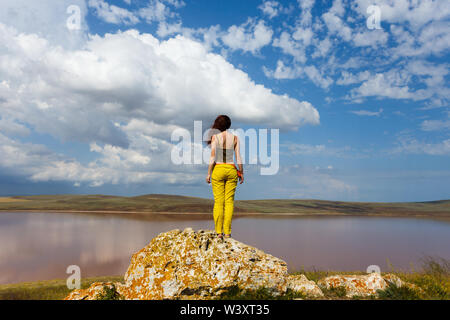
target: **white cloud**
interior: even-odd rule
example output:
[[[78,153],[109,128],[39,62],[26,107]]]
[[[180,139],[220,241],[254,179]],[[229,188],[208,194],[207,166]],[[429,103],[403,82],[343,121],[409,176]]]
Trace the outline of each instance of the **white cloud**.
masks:
[[[364,97],[372,96],[381,98],[404,99],[410,99],[415,101],[424,100],[435,101],[439,102],[439,106],[444,106],[444,101],[450,92],[446,85],[445,78],[448,74],[448,66],[445,64],[437,64],[422,60],[415,60],[400,64],[399,68],[393,68],[386,72],[373,74],[366,71],[355,74],[343,71],[340,79],[337,80],[337,84],[345,85],[363,82],[360,87],[352,89],[349,96],[351,99],[358,100]],[[423,87],[416,90],[412,89],[419,84]]]
[[[293,79],[301,77],[306,77],[310,79],[314,84],[325,89],[329,87],[333,83],[333,79],[331,77],[323,75],[316,67],[312,65],[306,66],[302,66],[297,64],[292,66],[286,66],[283,61],[279,60],[277,62],[277,66],[275,70],[271,70],[265,67],[263,67],[264,74],[269,78],[280,79]]]
[[[294,58],[296,62],[305,63],[307,59],[306,57],[305,50],[304,46],[299,42],[294,40],[288,32],[284,31],[279,37],[274,39],[272,45],[281,49],[283,53],[290,55]]]
[[[163,163],[155,163],[147,156],[133,149],[124,149],[108,145],[100,147],[95,144],[91,146],[92,151],[97,152],[103,156],[99,159],[91,162],[86,166],[75,160],[53,152],[43,145],[24,143],[8,138],[0,133],[0,151],[2,155],[0,159],[0,169],[5,170],[10,174],[14,174],[28,178],[32,181],[38,182],[47,181],[72,181],[77,185],[86,184],[92,187],[98,187],[106,183],[116,184],[121,183],[145,183],[154,182],[170,184],[174,183],[181,184],[190,184],[200,179],[200,172],[193,170],[181,170],[175,167],[170,170],[161,170]]]
[[[270,78],[279,79],[294,79],[299,77],[303,74],[303,70],[301,67],[297,66],[294,67],[286,66],[283,61],[279,60],[277,62],[277,66],[275,70],[270,70],[264,66],[263,67],[263,71],[266,76]]]
[[[171,7],[178,9],[185,5],[184,1],[174,0],[149,0],[145,6],[135,10],[130,10],[113,5],[103,0],[88,0],[89,7],[93,8],[98,18],[106,22],[114,24],[118,24],[133,25],[139,23],[143,19],[146,23],[160,22],[164,22],[169,18],[177,17],[177,13],[173,12]],[[126,3],[131,4],[131,0],[127,0]]]
[[[336,176],[334,168],[307,167],[295,164],[297,165],[287,166],[283,167],[279,175],[279,179],[285,183],[275,184],[279,187],[275,187],[276,191],[286,194],[293,198],[338,199],[354,197],[357,191],[356,187],[340,179]]]
[[[450,120],[446,119],[448,120],[427,120],[423,121],[421,125],[421,129],[425,131],[431,131],[446,130],[450,130]]]
[[[41,146],[22,143],[2,135],[2,157],[0,167],[10,170],[14,165],[17,171],[35,181],[57,180],[99,186],[105,183],[118,183],[160,181],[167,183],[190,183],[200,181],[198,168],[180,168],[170,162],[170,132],[179,127],[192,128],[193,120],[205,120],[204,130],[218,114],[225,113],[230,115],[234,123],[263,124],[268,127],[295,129],[306,123],[319,124],[319,114],[311,104],[305,101],[301,102],[286,95],[276,95],[269,89],[252,81],[247,74],[237,69],[221,56],[210,52],[203,43],[179,35],[162,42],[149,34],[142,34],[135,30],[100,36],[90,36],[82,49],[71,50],[57,46],[34,34],[21,33],[0,23],[0,41],[4,46],[0,53],[0,101],[2,112],[2,131],[6,134],[26,134],[30,130],[51,135],[57,139],[89,143],[91,150],[98,158],[86,164],[56,154]]]
[[[347,42],[352,40],[352,29],[346,25],[344,21],[337,14],[331,10],[322,15],[322,17],[330,33],[330,34],[339,36],[342,40],[347,41]]]
[[[221,37],[222,42],[226,45],[233,50],[242,50],[245,52],[250,52],[254,53],[258,52],[261,48],[267,45],[271,42],[273,33],[272,29],[270,27],[266,26],[263,20],[260,20],[256,23],[250,19],[247,22],[239,26],[234,25],[228,28],[227,32]]]
[[[86,0],[42,0],[38,1],[20,0],[1,0],[0,22],[8,26],[13,27],[20,32],[27,34],[36,34],[37,37],[44,38],[52,44],[72,49],[81,47],[86,39],[86,32],[88,28],[85,18],[87,11]],[[68,12],[69,6],[74,6],[80,9],[80,30],[74,30],[67,28],[67,22],[74,12]],[[0,51],[4,50],[0,46]]]
[[[299,7],[301,8],[300,24],[304,26],[310,25],[312,21],[312,16],[311,11],[314,6],[315,2],[315,0],[298,0]]]
[[[304,46],[308,46],[311,44],[314,37],[314,33],[312,29],[310,28],[302,28],[300,27],[296,29],[296,31],[292,34],[292,38],[303,43]]]
[[[398,146],[394,148],[389,152],[393,153],[420,154],[435,155],[433,156],[442,155],[450,155],[450,139],[447,139],[440,142],[434,143],[427,143],[408,136],[400,136],[397,142]]]
[[[281,6],[279,2],[275,1],[264,1],[258,8],[266,15],[271,19],[277,16],[279,13]]]
[[[149,0],[146,7],[140,8],[137,14],[142,18],[148,23],[163,21],[170,17],[174,17],[176,14],[172,12],[171,8],[162,1],[158,0]]]
[[[124,120],[136,117],[151,119],[158,123],[187,123],[183,110],[189,110],[191,118],[203,119],[214,116],[218,112],[227,112],[238,121],[258,123],[269,122],[274,126],[297,126],[304,122],[318,123],[318,112],[306,102],[300,102],[287,96],[277,96],[265,87],[256,84],[243,72],[235,68],[219,55],[208,52],[199,42],[179,36],[161,42],[149,34],[141,34],[133,30],[116,34],[108,34],[103,37],[95,36],[86,44],[86,50],[67,51],[52,47],[43,42],[43,49],[38,52],[18,46],[23,36],[1,25],[2,42],[9,42],[11,49],[1,57],[12,63],[3,65],[0,71],[8,76],[9,86],[4,94],[8,103],[16,103],[19,108],[29,108],[20,114],[39,115],[27,120],[32,122],[43,130],[50,130],[48,123],[61,124],[65,127],[89,114],[104,113],[103,117],[98,114],[94,117],[96,123],[102,119],[122,118]],[[18,102],[10,99],[19,84],[27,94],[18,97]],[[115,130],[111,123],[110,128],[90,124],[89,128]],[[51,108],[42,110],[35,101],[48,104]],[[39,67],[34,74],[27,72],[39,63]],[[281,108],[282,114],[274,121],[274,115],[279,113]],[[23,59],[31,54],[36,55],[33,59]],[[135,55],[129,56],[129,50],[133,50]],[[78,132],[74,126],[73,133]],[[84,125],[82,131],[87,129]]]
[[[329,146],[322,144],[313,145],[309,144],[290,143],[285,145],[289,151],[289,155],[311,155],[334,156],[341,157],[350,156],[350,152],[352,152],[352,158],[356,157],[350,146],[339,147]]]
[[[446,1],[432,0],[356,0],[356,9],[362,16],[367,16],[366,10],[369,5],[376,5],[380,7],[382,21],[393,23],[403,23],[407,22],[413,28],[418,28],[432,21],[442,20],[448,18],[450,11],[450,7]]]
[[[187,38],[202,42],[203,46],[209,51],[216,47],[220,46],[219,40],[225,33],[221,30],[220,25],[214,25],[207,28],[193,28],[183,27],[181,22],[175,23],[167,23],[166,21],[162,21],[158,24],[157,35],[162,38],[176,34],[180,34]]]
[[[30,130],[25,126],[22,124],[17,122],[13,119],[12,119],[2,116],[0,119],[0,132],[1,132],[8,136],[26,136],[30,134]]]
[[[333,79],[328,76],[323,76],[315,66],[311,65],[312,66],[305,66],[304,70],[306,74],[313,83],[325,89],[329,87],[333,82]]]
[[[358,32],[353,35],[353,41],[355,45],[355,46],[360,47],[371,46],[375,48],[376,49],[380,46],[382,46],[386,44],[389,36],[388,33],[381,29],[379,30],[365,30],[361,32]]]
[[[358,99],[363,97],[374,96],[391,98],[396,99],[411,99],[416,100],[425,99],[421,95],[419,91],[415,92],[411,92],[409,88],[406,84],[408,81],[404,79],[405,75],[401,73],[395,72],[394,70],[386,73],[378,73],[370,77],[368,80],[364,81],[360,87],[351,90],[350,95],[352,99]]]
[[[106,22],[114,24],[120,24],[131,25],[135,24],[139,22],[139,18],[135,14],[128,10],[114,5],[110,5],[110,4],[102,0],[89,0],[88,3],[89,7],[94,8],[95,11],[98,17]]]
[[[447,110],[447,114],[446,119],[432,120],[424,120],[421,124],[421,130],[426,131],[450,131],[450,111]]]
[[[342,71],[341,76],[336,82],[339,85],[348,85],[357,83],[361,83],[361,82],[369,79],[371,75],[369,71],[365,70],[367,71],[360,72],[356,74],[352,74],[352,73],[346,71]]]
[[[332,46],[333,45],[329,38],[324,38],[326,39],[320,40],[318,41],[315,48],[315,52],[312,54],[312,58],[323,57],[324,57],[329,53]]]
[[[450,34],[448,31],[448,22],[432,22],[417,32],[409,31],[405,28],[401,26],[392,25],[390,28],[395,40],[398,45],[390,50],[395,57],[410,57],[434,55],[440,56],[446,52],[450,47]]]
[[[359,110],[353,110],[348,112],[355,114],[359,116],[380,116],[383,111],[383,109],[381,108],[377,111]]]

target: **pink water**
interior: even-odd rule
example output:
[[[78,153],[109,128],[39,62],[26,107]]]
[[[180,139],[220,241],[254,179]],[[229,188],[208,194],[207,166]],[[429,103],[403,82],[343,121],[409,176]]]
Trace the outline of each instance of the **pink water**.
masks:
[[[450,222],[433,220],[408,218],[334,217],[320,218],[305,217],[301,218],[241,218],[233,220],[233,237],[240,241],[252,245],[286,261],[291,271],[301,269],[364,270],[370,265],[379,265],[382,271],[388,270],[387,259],[397,268],[409,270],[412,264],[417,268],[420,264],[421,256],[430,255],[450,259]],[[82,277],[125,274],[132,254],[150,242],[151,239],[160,233],[177,228],[213,229],[213,220],[135,220],[112,216],[96,216],[61,213],[11,213],[1,212],[0,217],[0,283],[8,283],[63,278],[69,276],[65,273],[68,265],[79,265]]]

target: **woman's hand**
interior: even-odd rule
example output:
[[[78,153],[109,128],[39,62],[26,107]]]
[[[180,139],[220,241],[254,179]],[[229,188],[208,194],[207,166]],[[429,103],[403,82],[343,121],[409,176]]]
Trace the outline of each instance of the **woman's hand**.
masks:
[[[211,182],[211,176],[208,174],[206,178],[206,181],[209,185]]]
[[[240,183],[241,185],[244,181],[244,175],[242,172],[240,176],[239,175]]]

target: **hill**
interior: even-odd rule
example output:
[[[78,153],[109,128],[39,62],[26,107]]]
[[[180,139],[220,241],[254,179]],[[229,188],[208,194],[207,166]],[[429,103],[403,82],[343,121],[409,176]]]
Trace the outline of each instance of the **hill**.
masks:
[[[208,215],[212,212],[213,200],[204,198],[159,194],[149,194],[140,196],[130,197],[103,195],[49,195],[4,197],[0,199],[0,211],[47,211],[70,212],[86,212],[136,214],[142,216],[161,213],[185,216],[186,213],[192,213]],[[348,216],[357,216],[440,217],[450,217],[450,200],[446,200],[423,202],[397,202],[393,203],[371,202],[351,202],[305,199],[270,199],[266,200],[235,200],[235,215],[240,216],[272,216],[276,215],[299,216],[327,216],[331,215]]]

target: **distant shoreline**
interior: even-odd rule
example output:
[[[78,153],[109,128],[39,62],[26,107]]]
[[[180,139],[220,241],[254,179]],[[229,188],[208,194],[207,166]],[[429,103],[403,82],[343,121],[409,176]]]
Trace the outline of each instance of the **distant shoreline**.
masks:
[[[141,196],[129,197],[102,195],[49,195],[0,197],[0,212],[43,212],[114,215],[133,218],[150,218],[161,217],[181,219],[211,219],[214,201],[210,199],[174,195],[158,194],[150,194]],[[433,218],[450,218],[450,200],[444,200],[424,202],[401,202],[393,203],[371,202],[352,202],[306,199],[268,199],[266,200],[236,200],[234,214],[235,218],[244,217],[344,217],[410,217]]]
[[[96,216],[96,215],[113,216],[127,219],[146,220],[152,220],[160,218],[169,218],[179,220],[207,220],[212,219],[212,213],[198,212],[150,212],[128,211],[97,211],[75,210],[28,210],[24,209],[16,210],[8,210],[0,209],[0,213],[5,212],[32,213],[45,213],[78,214]],[[278,213],[274,212],[269,213],[253,212],[248,212],[244,213],[236,213],[232,216],[235,218],[311,218],[344,217],[393,218],[411,218],[434,219],[439,219],[450,220],[450,216],[426,215],[427,214],[403,215],[400,214],[396,215],[390,213],[382,214],[379,213],[375,214],[347,214],[338,212],[332,213],[294,213],[282,212]]]

